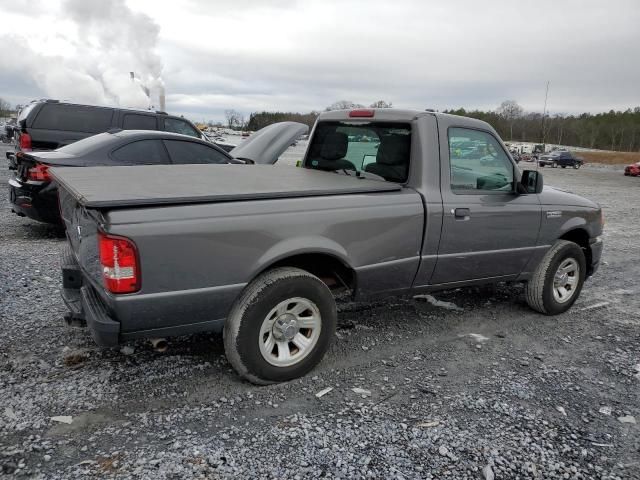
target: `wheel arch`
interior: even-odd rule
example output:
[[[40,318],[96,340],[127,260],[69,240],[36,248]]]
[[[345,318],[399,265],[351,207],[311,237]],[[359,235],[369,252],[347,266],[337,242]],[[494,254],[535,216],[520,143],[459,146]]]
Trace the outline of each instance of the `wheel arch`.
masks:
[[[586,229],[579,227],[575,227],[563,233],[558,239],[570,241],[580,246],[584,253],[588,270],[586,275],[591,275],[592,272],[590,271],[592,262],[592,254],[590,244],[590,235]]]
[[[320,242],[307,239],[298,239],[284,242],[275,246],[263,255],[251,277],[253,279],[269,270],[280,267],[295,267],[306,271],[318,277],[332,290],[346,287],[353,293],[356,289],[356,272],[347,259],[346,251],[340,246],[334,242],[324,239]]]

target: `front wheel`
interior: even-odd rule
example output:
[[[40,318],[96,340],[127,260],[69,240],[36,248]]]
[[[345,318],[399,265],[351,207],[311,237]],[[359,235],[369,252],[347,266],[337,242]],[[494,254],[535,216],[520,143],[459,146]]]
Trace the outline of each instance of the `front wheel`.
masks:
[[[261,385],[291,380],[305,375],[320,362],[329,346],[335,332],[337,317],[336,305],[331,291],[319,278],[301,269],[288,267],[274,269],[261,275],[248,285],[232,308],[224,327],[224,343],[226,356],[238,374],[253,383]]]
[[[581,166],[581,164],[579,163],[575,163],[573,166],[574,169],[579,169]]]
[[[577,299],[583,286],[586,272],[586,260],[582,248],[573,242],[562,240],[558,240],[545,255],[525,287],[525,294],[528,305],[533,309],[543,314],[554,315],[567,311]]]

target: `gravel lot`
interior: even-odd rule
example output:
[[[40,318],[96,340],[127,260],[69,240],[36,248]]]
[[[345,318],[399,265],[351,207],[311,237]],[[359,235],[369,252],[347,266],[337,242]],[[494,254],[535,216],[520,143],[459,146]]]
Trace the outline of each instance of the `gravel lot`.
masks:
[[[98,477],[168,479],[191,478],[450,478],[454,479],[559,478],[640,478],[640,360],[640,179],[623,177],[620,168],[544,169],[546,182],[592,198],[604,205],[607,220],[604,265],[588,283],[574,308],[559,317],[545,317],[527,309],[520,285],[455,290],[434,296],[450,304],[434,304],[426,299],[394,299],[376,304],[341,304],[337,338],[324,362],[306,378],[285,384],[259,388],[239,380],[225,360],[221,337],[208,335],[171,339],[169,351],[160,355],[144,342],[129,344],[123,351],[98,349],[84,330],[64,327],[57,256],[64,242],[55,229],[12,215],[8,205],[4,148],[0,151],[0,476],[56,479]],[[71,416],[71,424],[51,419],[57,416]],[[333,388],[321,398],[316,393]]]

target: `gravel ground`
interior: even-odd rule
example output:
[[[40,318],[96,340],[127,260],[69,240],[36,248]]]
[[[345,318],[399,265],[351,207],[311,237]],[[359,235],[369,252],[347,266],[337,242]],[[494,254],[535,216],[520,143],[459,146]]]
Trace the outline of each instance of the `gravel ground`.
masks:
[[[640,400],[640,254],[640,179],[621,176],[620,168],[544,169],[546,182],[595,199],[605,207],[607,221],[604,265],[587,284],[573,310],[557,317],[545,317],[528,310],[519,285],[464,289],[442,293],[422,299],[395,299],[374,304],[341,304],[337,338],[323,363],[304,379],[267,387],[256,387],[238,379],[224,357],[221,337],[208,335],[171,339],[169,351],[161,355],[144,343],[131,343],[121,350],[100,350],[83,330],[64,327],[57,256],[64,242],[55,229],[13,215],[8,206],[4,150],[0,153],[0,476],[56,479],[101,477],[165,479],[194,478],[450,478],[454,479],[559,478],[640,478]]]

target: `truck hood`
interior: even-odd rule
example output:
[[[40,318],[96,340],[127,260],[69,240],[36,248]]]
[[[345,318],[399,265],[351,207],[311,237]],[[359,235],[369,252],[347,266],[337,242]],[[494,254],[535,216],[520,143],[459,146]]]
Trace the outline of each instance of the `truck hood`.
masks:
[[[250,160],[257,164],[274,164],[282,153],[300,136],[307,133],[309,129],[309,126],[296,122],[280,122],[268,126],[261,129],[253,134],[228,153],[235,158],[245,160]]]
[[[554,187],[545,185],[542,192],[539,196],[542,205],[571,206],[576,206],[597,209],[601,208],[598,204],[590,200],[570,192]]]

